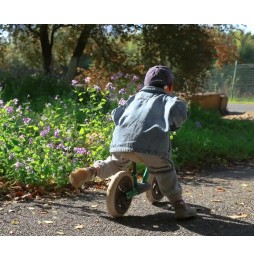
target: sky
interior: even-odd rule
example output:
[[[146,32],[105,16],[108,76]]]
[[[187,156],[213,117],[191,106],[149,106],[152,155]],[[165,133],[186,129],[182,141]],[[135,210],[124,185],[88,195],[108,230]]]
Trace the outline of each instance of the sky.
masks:
[[[1,10],[6,10],[0,14],[0,24],[10,23],[23,24],[23,23],[34,24],[44,23],[51,24],[67,23],[78,24],[94,23],[99,24],[124,24],[129,23],[142,24],[162,24],[160,23],[171,24],[252,24],[251,28],[254,32],[253,17],[253,10],[250,6],[248,0],[242,0],[236,4],[229,0],[219,0],[207,1],[195,0],[191,1],[187,0],[169,1],[171,0],[150,1],[140,0],[142,1],[132,0],[125,1],[117,0],[107,0],[86,1],[74,0],[70,1],[64,0],[59,1],[45,0],[40,3],[39,7],[31,0],[14,0],[10,1],[2,1],[1,6]]]
[[[254,35],[254,24],[247,24],[247,27],[243,30],[247,33],[248,32],[252,32],[250,33]]]

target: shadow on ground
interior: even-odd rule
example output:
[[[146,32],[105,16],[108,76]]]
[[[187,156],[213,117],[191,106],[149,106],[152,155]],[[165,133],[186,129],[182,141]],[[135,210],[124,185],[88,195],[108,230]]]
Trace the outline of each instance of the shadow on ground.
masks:
[[[138,229],[152,231],[171,232],[175,232],[182,228],[187,230],[191,232],[196,235],[211,236],[254,236],[254,225],[250,223],[218,215],[212,214],[210,209],[201,206],[195,205],[190,205],[196,208],[199,214],[197,218],[193,218],[188,220],[179,221],[175,221],[173,212],[166,213],[159,213],[151,215],[141,216],[125,216],[118,219],[114,219],[105,215],[103,218],[107,219],[122,225]],[[155,205],[160,208],[164,208],[169,202],[160,202]],[[187,234],[183,232],[179,235]]]

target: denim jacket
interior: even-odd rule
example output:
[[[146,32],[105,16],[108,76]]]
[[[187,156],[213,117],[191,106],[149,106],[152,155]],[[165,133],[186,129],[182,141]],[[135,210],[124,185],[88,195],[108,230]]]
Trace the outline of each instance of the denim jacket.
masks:
[[[176,97],[169,95],[161,88],[150,86],[145,86],[135,95],[130,97],[124,105],[117,108],[112,111],[112,117],[115,123],[115,127],[110,147],[110,152],[137,152],[155,155],[168,158],[171,157],[171,144],[169,134],[172,128],[177,129],[187,120],[187,110],[186,103]]]

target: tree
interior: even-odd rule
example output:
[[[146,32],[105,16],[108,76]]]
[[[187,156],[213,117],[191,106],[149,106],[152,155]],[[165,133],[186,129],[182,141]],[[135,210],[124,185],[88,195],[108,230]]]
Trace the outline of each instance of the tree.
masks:
[[[250,34],[252,33],[248,33],[246,34],[242,34],[241,43],[239,50],[239,62],[244,63],[254,63],[254,35]]]
[[[43,69],[46,74],[51,74],[54,67],[53,64],[53,53],[56,58],[57,51],[53,49],[59,37],[60,38],[67,41],[58,43],[57,50],[61,49],[60,44],[63,46],[72,46],[72,51],[68,50],[67,56],[68,54],[70,56],[66,72],[64,75],[65,80],[70,83],[74,76],[79,62],[89,42],[95,44],[100,50],[105,64],[107,65],[109,60],[113,58],[113,60],[109,63],[113,64],[117,61],[114,57],[121,53],[116,47],[116,40],[120,37],[122,41],[126,41],[128,37],[129,28],[136,27],[132,25],[95,25],[91,24],[85,25],[47,25],[49,24],[29,25],[25,24],[23,25],[3,25],[2,30],[8,31],[9,37],[13,43],[21,47],[23,43],[31,42],[32,40],[34,46],[39,43],[40,43],[43,64]],[[121,63],[118,58],[117,63]]]
[[[127,72],[143,73],[151,66],[159,63],[167,65],[171,67],[177,77],[175,84],[178,89],[194,90],[201,85],[208,69],[212,67],[216,59],[222,64],[227,61],[231,53],[225,46],[229,44],[231,40],[230,38],[223,38],[223,31],[227,30],[227,26],[223,25],[210,26],[206,25],[157,24],[125,25],[120,24],[108,25],[95,25],[91,24],[85,25],[58,25],[37,24],[33,25],[2,25],[2,29],[8,31],[10,40],[22,53],[28,55],[38,55],[38,52],[32,51],[32,45],[37,51],[39,45],[41,50],[43,69],[46,74],[52,74],[55,70],[59,71],[59,67],[65,68],[62,75],[68,83],[74,78],[77,67],[81,65],[85,59],[94,64],[98,68],[103,68],[110,73],[118,71]],[[41,59],[29,59],[29,62],[38,61]]]
[[[220,60],[220,64],[227,62],[231,54],[228,49],[229,37],[226,42],[224,37],[223,39],[223,32],[233,28],[223,25],[218,25],[214,26],[191,24],[159,24],[149,25],[151,24],[142,26],[143,38],[141,50],[142,52],[143,62],[147,67],[151,64],[166,64],[172,68],[176,76],[175,87],[180,90],[196,91],[205,81],[206,75],[206,71],[212,68],[216,60]],[[226,45],[223,41],[228,44]]]

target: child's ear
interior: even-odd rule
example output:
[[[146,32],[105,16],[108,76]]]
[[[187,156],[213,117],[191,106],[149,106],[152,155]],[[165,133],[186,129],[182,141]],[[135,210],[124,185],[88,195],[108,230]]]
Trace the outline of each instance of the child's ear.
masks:
[[[171,86],[168,86],[169,91],[172,92],[173,92],[173,85],[169,85]]]
[[[167,85],[163,88],[169,92],[173,92],[173,85]]]

